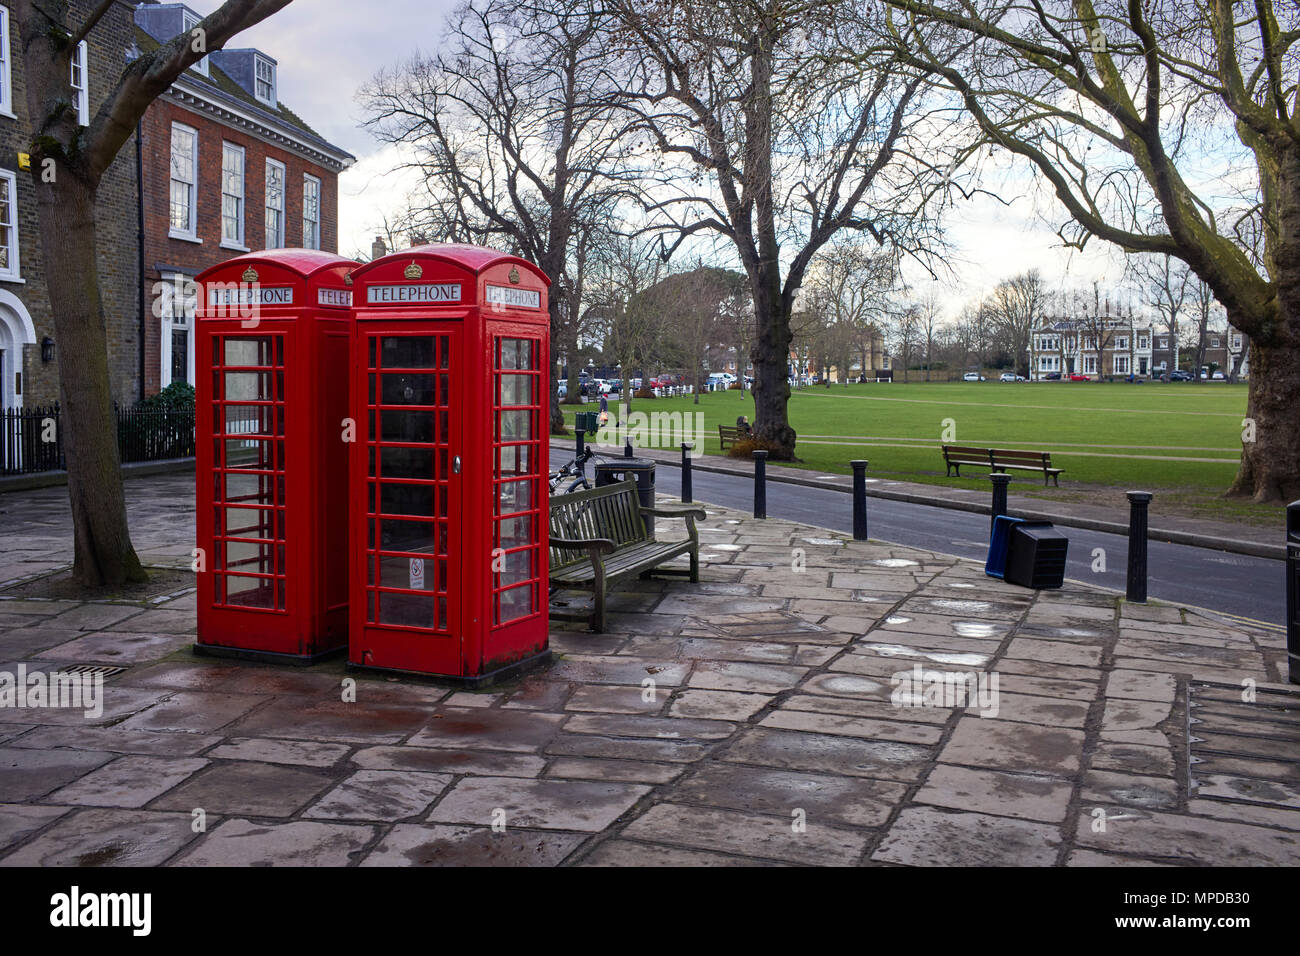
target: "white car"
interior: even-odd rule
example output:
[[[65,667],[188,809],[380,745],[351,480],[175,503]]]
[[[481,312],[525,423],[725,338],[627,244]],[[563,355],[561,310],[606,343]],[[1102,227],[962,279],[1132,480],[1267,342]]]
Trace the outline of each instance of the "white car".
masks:
[[[963,381],[968,382],[979,382],[986,381],[985,377],[976,372],[968,372],[963,375]]]

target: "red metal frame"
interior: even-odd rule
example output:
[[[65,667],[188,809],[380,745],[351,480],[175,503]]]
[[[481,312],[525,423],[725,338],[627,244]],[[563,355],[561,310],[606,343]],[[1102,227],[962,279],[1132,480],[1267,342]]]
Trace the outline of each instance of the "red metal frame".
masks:
[[[202,563],[198,578],[198,651],[308,662],[342,649],[347,640],[347,538],[346,395],[338,385],[346,377],[351,326],[350,295],[345,278],[357,263],[318,251],[282,249],[237,257],[200,274],[196,326],[196,537]],[[263,303],[241,306],[247,296],[268,298]]]
[[[417,246],[375,261],[353,273],[355,296],[351,406],[359,431],[351,456],[350,587],[350,663],[355,666],[425,673],[469,683],[487,682],[547,658],[547,523],[543,518],[548,460],[544,395],[549,356],[546,276],[527,261],[475,246]],[[527,368],[518,369],[520,340],[528,341]],[[388,613],[394,600],[404,600],[408,615]],[[384,353],[406,356],[393,366],[385,363]]]

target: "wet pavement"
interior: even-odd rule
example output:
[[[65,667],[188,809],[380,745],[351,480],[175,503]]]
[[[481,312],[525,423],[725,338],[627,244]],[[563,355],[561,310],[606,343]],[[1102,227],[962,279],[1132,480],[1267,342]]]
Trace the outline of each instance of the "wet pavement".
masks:
[[[195,593],[187,588],[151,604],[0,599],[0,672],[108,663],[125,669],[105,682],[102,715],[67,708],[0,706],[0,865],[944,865],[1116,865],[1295,864],[1300,862],[1300,696],[1284,680],[1284,638],[1180,607],[1127,605],[1113,595],[1077,586],[1036,593],[986,577],[977,563],[709,506],[702,528],[702,582],[636,580],[613,592],[609,633],[595,635],[573,625],[552,627],[553,665],[523,680],[481,694],[346,672],[340,660],[301,670],[193,657]],[[65,566],[70,534],[62,488],[0,496],[0,587]],[[127,483],[136,544],[150,565],[186,565],[193,539],[190,479],[161,476]],[[346,677],[356,678],[355,703],[343,699]]]

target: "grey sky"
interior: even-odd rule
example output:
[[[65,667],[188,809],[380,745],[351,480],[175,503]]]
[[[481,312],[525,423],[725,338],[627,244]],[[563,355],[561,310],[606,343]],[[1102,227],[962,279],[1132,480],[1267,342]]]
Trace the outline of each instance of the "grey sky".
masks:
[[[232,46],[255,46],[276,58],[279,64],[278,88],[281,99],[324,137],[358,156],[358,164],[340,177],[339,252],[345,255],[368,254],[372,236],[384,213],[399,207],[411,185],[409,179],[391,174],[396,158],[391,148],[381,148],[360,125],[363,118],[355,99],[356,90],[379,69],[404,60],[418,49],[428,52],[440,45],[442,22],[457,0],[295,0],[286,9],[232,41]],[[947,232],[957,247],[950,263],[957,276],[934,283],[920,270],[907,270],[919,296],[933,285],[948,317],[954,317],[964,301],[987,292],[1000,280],[1031,267],[1040,268],[1050,288],[1117,284],[1122,276],[1122,256],[1102,242],[1093,242],[1084,256],[1061,249],[1054,232],[1035,217],[1027,196],[1008,208],[981,199],[951,211]],[[189,6],[205,15],[216,9],[220,0],[187,0]],[[1052,218],[1060,213],[1050,202],[1043,207]]]

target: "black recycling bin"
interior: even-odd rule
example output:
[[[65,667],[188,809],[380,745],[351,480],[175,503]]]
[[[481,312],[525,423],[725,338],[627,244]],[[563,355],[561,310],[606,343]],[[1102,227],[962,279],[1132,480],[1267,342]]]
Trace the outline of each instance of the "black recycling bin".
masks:
[[[1068,539],[1049,522],[1020,522],[1011,526],[1004,575],[1004,580],[1017,585],[1037,589],[1061,588],[1066,566]]]
[[[649,459],[630,457],[623,457],[599,462],[595,465],[595,486],[600,487],[630,479],[636,480],[639,502],[643,508],[653,508],[655,504],[655,462]],[[653,515],[645,514],[644,519],[647,532],[653,540],[655,533],[655,524]]]

